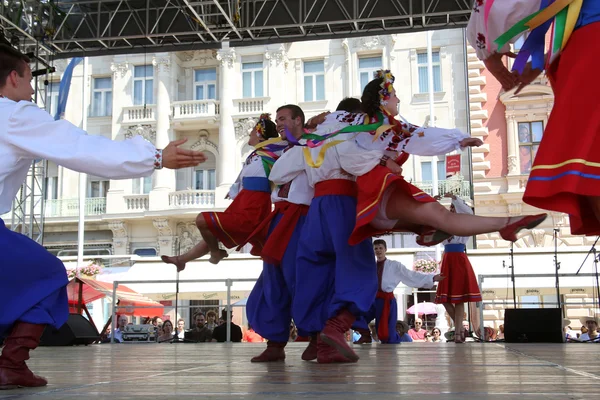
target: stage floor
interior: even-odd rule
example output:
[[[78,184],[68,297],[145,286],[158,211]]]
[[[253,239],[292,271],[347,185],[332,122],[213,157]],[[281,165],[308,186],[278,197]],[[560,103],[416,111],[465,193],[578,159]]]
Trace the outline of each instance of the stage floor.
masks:
[[[519,344],[471,343],[459,344],[409,343],[398,345],[370,345],[354,346],[361,358],[357,364],[322,365],[299,360],[306,343],[292,343],[287,346],[287,358],[285,362],[262,364],[249,363],[249,359],[263,350],[266,345],[245,343],[231,344],[206,343],[202,344],[121,344],[37,349],[28,363],[35,372],[50,379],[46,388],[0,391],[0,399],[52,398],[173,399],[189,398],[212,399],[260,399],[271,398],[286,399],[313,398],[336,399],[384,399],[418,397],[423,400],[432,398],[451,399],[585,399],[594,398],[600,394],[600,346],[593,344]]]

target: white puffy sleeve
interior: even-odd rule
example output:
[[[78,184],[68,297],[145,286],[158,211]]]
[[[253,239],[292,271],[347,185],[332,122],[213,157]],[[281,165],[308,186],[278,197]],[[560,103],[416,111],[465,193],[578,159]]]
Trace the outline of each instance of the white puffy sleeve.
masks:
[[[409,287],[418,288],[432,288],[434,285],[433,274],[426,274],[410,270],[398,261],[386,260],[384,271],[382,277],[382,289],[387,292],[393,291],[400,282]]]
[[[418,130],[412,135],[404,146],[402,150],[407,153],[422,156],[430,156],[443,155],[451,152],[455,150],[461,150],[460,141],[470,136],[457,129],[448,129],[433,127]]]
[[[465,201],[459,198],[457,198],[452,200],[452,204],[454,207],[457,213],[462,214],[466,214],[473,215],[474,213],[472,209],[468,205]]]
[[[270,173],[269,178],[271,181],[277,185],[282,185],[288,183],[305,170],[305,163],[302,150],[302,146],[295,146],[284,152],[277,160],[274,164]]]
[[[156,150],[154,146],[140,136],[122,141],[114,141],[101,136],[89,135],[66,120],[55,121],[49,114],[30,102],[19,102],[16,106],[8,121],[5,140],[19,151],[23,157],[47,159],[72,170],[110,179],[121,179],[150,176],[153,172]]]
[[[353,138],[356,134],[352,134],[348,139],[334,147],[335,150],[338,154],[340,165],[344,170],[354,176],[361,176],[372,170],[380,161],[382,156],[382,152],[376,149],[372,150],[367,150],[358,146],[358,145]]]
[[[475,4],[467,27],[467,38],[470,44],[476,51],[477,57],[482,60],[486,59],[491,55],[497,52],[502,53],[508,52],[510,43],[514,43],[519,37],[512,38],[503,48],[498,49],[494,41],[508,30],[519,21],[539,10],[540,6],[541,0],[498,0],[494,1],[486,0],[475,0]]]

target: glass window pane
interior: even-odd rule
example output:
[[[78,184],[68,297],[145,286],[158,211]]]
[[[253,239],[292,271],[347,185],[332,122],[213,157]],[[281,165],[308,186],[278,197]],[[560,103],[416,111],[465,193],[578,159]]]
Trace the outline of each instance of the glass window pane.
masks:
[[[429,162],[421,162],[421,173],[422,181],[431,181],[433,180],[432,173],[432,167],[431,162],[427,161]]]
[[[428,91],[428,78],[427,67],[418,67],[419,88],[419,93],[427,93]]]
[[[529,125],[529,123],[518,123],[518,128],[519,142],[522,143],[527,143],[531,142],[531,135]]]
[[[207,99],[216,99],[216,85],[212,84],[211,84],[209,85],[208,86],[208,94]]]
[[[361,94],[367,84],[370,82],[369,73],[365,72],[361,72],[360,74],[360,78],[361,92]]]
[[[441,69],[439,65],[434,65],[433,67],[433,71],[434,91],[437,92],[442,92],[442,88]]]
[[[382,57],[380,56],[378,57],[369,57],[359,58],[359,68],[369,68],[378,69],[382,67]]]
[[[92,116],[101,116],[102,97],[102,93],[100,92],[94,92],[93,97],[92,112]]]
[[[437,164],[437,168],[438,180],[444,180],[446,179],[446,175],[445,160],[441,161],[438,161]]]
[[[532,158],[534,161],[537,154],[538,148],[539,150],[539,145],[533,145],[532,148]]]
[[[418,64],[427,64],[427,53],[418,53],[417,56],[417,60]]]
[[[263,95],[263,73],[262,71],[258,71],[254,73],[255,75],[255,97],[262,97]]]
[[[263,67],[263,63],[261,62],[251,62],[247,63],[242,63],[242,70],[257,69],[262,69]]]
[[[313,81],[312,76],[305,76],[304,79],[304,101],[313,101]]]
[[[90,185],[90,197],[100,197],[100,182],[98,181],[92,181]]]
[[[324,72],[324,61],[322,60],[320,61],[305,61],[304,64],[304,73],[315,73]]]
[[[105,93],[105,109],[103,112],[103,116],[108,116],[112,115],[112,91]]]
[[[195,99],[198,100],[204,100],[204,86],[202,85],[198,85],[196,86],[196,90]]]
[[[148,104],[154,104],[153,97],[153,80],[148,78],[145,82],[145,103]]]
[[[533,142],[539,142],[542,140],[543,132],[543,122],[541,121],[531,122],[531,129],[533,136]]]
[[[197,82],[216,81],[216,69],[203,69],[199,70],[195,70],[195,81]]]
[[[134,69],[134,77],[145,77],[145,66],[135,66]]]
[[[134,81],[134,105],[139,105],[143,104],[143,81],[139,80],[135,80],[137,81]]]
[[[243,75],[243,97],[246,98],[252,97],[252,81],[251,83],[252,76],[251,72],[244,72]]]
[[[316,78],[316,100],[325,100],[325,76],[323,75],[317,75]]]
[[[524,174],[529,173],[531,169],[532,163],[531,147],[526,145],[522,146],[520,146],[520,165],[521,173]]]
[[[440,61],[440,53],[437,51],[433,51],[432,54],[432,62],[435,63],[439,63]]]
[[[112,82],[111,78],[95,78],[94,81],[94,88],[97,89],[110,89],[112,86]]]
[[[195,189],[198,190],[204,190],[204,171],[202,170],[196,170],[195,173]]]
[[[216,186],[216,171],[213,169],[209,170],[208,171],[208,190],[215,190]]]
[[[136,178],[132,180],[132,190],[133,194],[141,194],[141,188],[140,186],[141,180],[140,178]]]
[[[151,191],[152,187],[152,176],[148,176],[143,178],[143,194],[147,194]]]

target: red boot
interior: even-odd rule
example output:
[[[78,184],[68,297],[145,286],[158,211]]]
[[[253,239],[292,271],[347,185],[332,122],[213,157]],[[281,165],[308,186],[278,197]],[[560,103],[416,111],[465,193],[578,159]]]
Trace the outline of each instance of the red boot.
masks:
[[[250,362],[270,362],[281,361],[285,360],[285,353],[284,349],[287,343],[288,342],[281,342],[267,341],[267,348],[259,355],[252,358]]]
[[[46,326],[21,322],[16,322],[11,333],[5,340],[5,345],[0,356],[0,390],[7,389],[14,389],[20,387],[38,387],[47,385],[47,380],[34,374],[27,366],[25,361],[29,359],[29,351],[35,349],[38,345],[42,334]]]
[[[319,334],[312,336],[311,335],[309,344],[302,354],[301,359],[305,361],[311,361],[317,359],[318,355],[317,347],[318,335]]]
[[[372,338],[370,330],[366,329],[357,329],[355,330],[361,334],[361,337],[353,344],[371,344],[372,342]]]
[[[524,216],[511,223],[507,225],[499,231],[500,236],[505,240],[513,242],[518,241],[517,234],[521,229],[532,229],[541,223],[546,219],[547,215],[546,212],[542,214]],[[510,218],[507,220],[510,221]]]
[[[359,357],[348,344],[345,337],[345,332],[347,332],[355,321],[355,316],[346,309],[342,309],[336,316],[331,318],[326,322],[325,326],[320,335],[320,338],[327,344],[335,348],[342,355],[352,361],[357,361]]]
[[[317,342],[317,362],[321,364],[328,363],[352,363],[358,360],[351,360],[345,357],[333,347],[327,344],[322,340],[322,336],[319,336]]]

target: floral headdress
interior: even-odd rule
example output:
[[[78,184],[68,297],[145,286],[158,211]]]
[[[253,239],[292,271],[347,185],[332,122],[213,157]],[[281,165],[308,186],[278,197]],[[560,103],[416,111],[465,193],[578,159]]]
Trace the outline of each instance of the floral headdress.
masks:
[[[261,114],[255,128],[257,132],[262,138],[267,139],[268,139],[266,135],[266,122],[267,120],[271,121],[270,114],[268,113],[263,113],[265,114]]]
[[[375,72],[375,79],[383,79],[381,86],[382,89],[379,91],[380,99],[380,105],[386,105],[391,96],[393,89],[393,85],[395,78],[390,70],[379,70]]]

